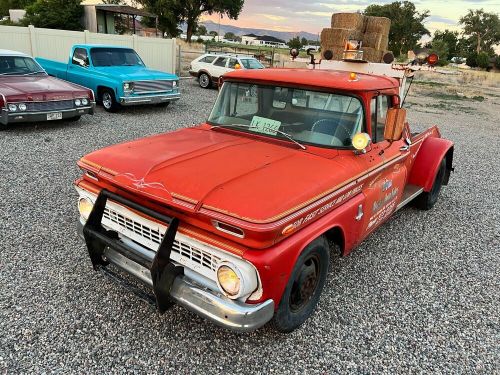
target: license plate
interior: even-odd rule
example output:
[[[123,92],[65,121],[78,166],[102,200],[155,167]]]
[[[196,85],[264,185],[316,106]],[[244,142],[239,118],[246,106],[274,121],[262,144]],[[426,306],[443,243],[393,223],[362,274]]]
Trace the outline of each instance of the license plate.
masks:
[[[55,113],[48,113],[47,116],[47,120],[58,120],[62,119],[62,112],[57,112]]]

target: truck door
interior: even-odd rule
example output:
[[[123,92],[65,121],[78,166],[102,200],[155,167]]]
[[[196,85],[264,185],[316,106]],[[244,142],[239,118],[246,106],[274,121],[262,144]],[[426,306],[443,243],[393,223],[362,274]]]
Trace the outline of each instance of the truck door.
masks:
[[[384,132],[387,110],[392,107],[392,96],[386,95],[379,95],[371,99],[371,108],[372,140],[373,144],[372,148],[373,158],[379,162],[380,166],[373,170],[373,174],[367,181],[364,191],[366,198],[365,204],[361,237],[365,237],[384,222],[394,211],[403,194],[407,173],[405,165],[406,155],[405,151],[400,150],[404,144],[403,140],[390,143],[384,139]]]
[[[88,87],[89,77],[88,69],[89,65],[89,59],[87,50],[84,48],[75,48],[71,59],[71,63],[68,65],[67,74],[67,80],[74,83],[84,86]]]

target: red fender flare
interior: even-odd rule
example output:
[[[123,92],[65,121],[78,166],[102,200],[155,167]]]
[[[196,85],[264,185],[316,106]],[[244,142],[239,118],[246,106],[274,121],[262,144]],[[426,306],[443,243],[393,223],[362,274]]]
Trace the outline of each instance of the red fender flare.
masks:
[[[454,145],[452,141],[446,139],[434,137],[427,137],[424,141],[417,153],[416,159],[411,170],[408,182],[410,184],[422,187],[425,192],[429,192],[431,189],[440,164],[443,158],[446,158],[446,171],[444,184],[447,184],[450,173],[453,169],[452,162]]]

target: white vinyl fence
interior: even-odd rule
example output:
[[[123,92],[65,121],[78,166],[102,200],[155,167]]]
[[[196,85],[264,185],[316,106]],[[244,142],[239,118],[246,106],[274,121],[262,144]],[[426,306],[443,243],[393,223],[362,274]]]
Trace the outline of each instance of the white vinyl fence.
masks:
[[[71,48],[75,44],[99,44],[123,46],[135,49],[148,67],[173,74],[176,69],[176,39],[168,39],[144,37],[133,35],[118,35],[84,32],[38,28],[32,27],[0,26],[0,49],[5,49],[23,52],[35,57],[41,57],[67,63]]]

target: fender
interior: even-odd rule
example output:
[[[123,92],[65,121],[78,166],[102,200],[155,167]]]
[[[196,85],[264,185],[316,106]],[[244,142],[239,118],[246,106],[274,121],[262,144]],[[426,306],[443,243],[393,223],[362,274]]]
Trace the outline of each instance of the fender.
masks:
[[[247,303],[258,303],[271,298],[275,303],[275,308],[277,309],[289,278],[297,259],[308,244],[318,237],[333,229],[341,235],[343,244],[340,244],[344,255],[355,245],[358,232],[352,223],[358,223],[355,219],[358,210],[358,206],[363,203],[365,199],[362,192],[351,199],[328,214],[300,230],[271,248],[263,250],[249,250],[245,251],[243,258],[249,261],[257,268],[261,280],[263,293],[258,300],[247,300]]]
[[[454,145],[450,140],[434,137],[428,137],[423,142],[417,153],[415,161],[409,175],[408,184],[419,186],[423,188],[425,192],[429,192],[431,189],[440,164],[442,159],[446,157],[446,172],[444,182],[445,186],[448,182],[450,173],[453,169],[452,165]]]

